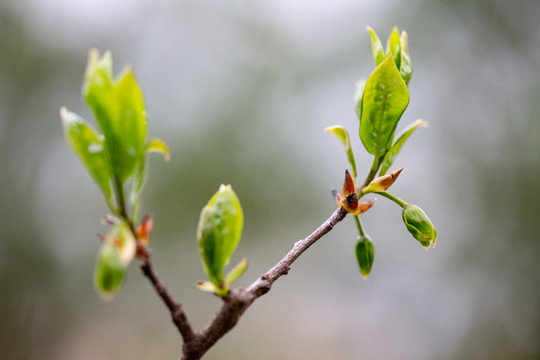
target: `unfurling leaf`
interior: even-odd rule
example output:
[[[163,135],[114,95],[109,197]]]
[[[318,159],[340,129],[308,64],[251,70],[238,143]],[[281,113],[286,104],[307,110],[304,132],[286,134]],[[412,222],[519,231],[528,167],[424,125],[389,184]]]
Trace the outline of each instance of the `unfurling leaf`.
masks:
[[[248,261],[245,257],[241,262],[236,265],[227,275],[225,279],[225,283],[227,287],[228,286],[233,282],[239,278],[247,269],[248,265]]]
[[[397,69],[400,69],[401,65],[401,42],[400,35],[398,29],[394,27],[387,41],[385,55],[392,55],[394,59]]]
[[[397,137],[392,146],[383,159],[381,169],[379,174],[383,176],[391,166],[395,160],[399,152],[405,143],[412,134],[418,127],[426,126],[429,124],[423,120],[417,120],[405,128]]]
[[[61,116],[66,139],[96,182],[103,193],[109,205],[111,205],[111,169],[103,138],[93,129],[91,125],[75,113],[69,111],[63,106],[60,111]]]
[[[408,230],[413,236],[417,240],[421,243],[422,246],[428,249],[430,245],[435,245],[437,234],[437,232],[430,219],[421,208],[415,205],[408,204],[402,208],[402,218]]]
[[[357,174],[356,164],[355,160],[350,141],[349,135],[346,129],[343,126],[337,125],[335,126],[328,127],[323,130],[326,132],[330,132],[336,135],[341,141],[345,147],[346,154],[349,162],[351,166],[352,176],[354,180],[356,180]]]
[[[170,154],[167,145],[163,140],[156,138],[152,138],[148,143],[146,146],[146,151],[149,152],[156,152],[162,154],[163,157],[165,161],[169,161],[170,159]]]
[[[112,225],[106,235],[102,237],[103,243],[98,253],[94,277],[95,286],[98,293],[104,300],[111,300],[119,290],[128,267],[136,252],[136,241],[129,226],[124,220],[120,220]]]
[[[360,271],[364,279],[366,279],[370,272],[373,264],[374,258],[374,247],[372,242],[369,236],[365,235],[358,238],[355,249],[356,256]]]
[[[366,79],[360,79],[356,84],[356,89],[355,93],[354,98],[355,111],[359,120],[361,119],[362,107],[362,101],[366,83]]]
[[[105,138],[105,143],[109,153],[113,174],[116,180],[121,183],[133,174],[136,166],[143,159],[146,134],[146,115],[142,93],[131,69],[124,70],[117,79],[112,79],[112,56],[108,51],[100,58],[98,51],[94,49],[89,52],[88,62],[82,91],[84,98],[96,117],[98,123]]]
[[[367,29],[370,34],[371,38],[372,49],[373,57],[375,64],[375,66],[377,66],[383,61],[385,57],[385,53],[381,41],[374,30],[368,26]]]
[[[408,39],[406,31],[402,31],[400,39],[401,47],[401,54],[400,73],[406,84],[408,84],[412,75],[413,70],[408,48]]]
[[[117,248],[112,243],[103,243],[98,253],[94,275],[94,282],[96,290],[102,299],[107,300],[112,300],[119,290],[122,284],[126,271],[126,267],[121,260],[120,254]]]
[[[395,130],[398,123],[409,102],[409,93],[407,87],[398,70],[392,56],[388,56],[375,70],[367,80],[362,101],[362,109],[359,135],[367,151],[375,156],[377,159],[383,156],[390,148]]]
[[[228,263],[240,239],[243,225],[243,213],[239,200],[230,185],[221,185],[218,191],[210,200],[206,206],[202,209],[197,231],[197,238],[199,250],[202,258],[203,264],[211,282],[218,288],[222,288],[224,283],[223,274],[223,269]]]

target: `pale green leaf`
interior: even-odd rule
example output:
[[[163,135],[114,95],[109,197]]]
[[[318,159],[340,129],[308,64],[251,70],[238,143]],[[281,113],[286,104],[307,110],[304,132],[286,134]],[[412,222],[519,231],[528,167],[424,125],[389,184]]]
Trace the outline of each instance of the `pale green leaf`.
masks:
[[[170,159],[170,155],[169,150],[167,144],[162,140],[157,138],[153,138],[147,143],[146,147],[146,151],[149,152],[154,152],[162,154],[163,157],[165,161],[169,161]]]
[[[401,42],[400,35],[398,29],[394,27],[387,41],[386,50],[386,55],[392,55],[396,64],[396,68],[400,69],[401,65]]]
[[[243,213],[239,200],[230,185],[221,185],[218,191],[210,200],[206,206],[202,210],[197,231],[197,237],[199,249],[205,269],[211,282],[218,287],[223,284],[223,268],[226,266],[240,239],[243,225]]]
[[[413,70],[408,48],[408,39],[406,31],[402,31],[400,40],[401,48],[401,54],[400,73],[406,84],[408,84],[410,80]]]
[[[225,279],[225,284],[228,288],[228,286],[242,275],[243,275],[246,270],[248,266],[248,261],[245,257],[241,262],[236,265],[227,275]]]
[[[347,131],[344,127],[340,125],[332,126],[324,129],[325,132],[329,132],[334,134],[340,139],[344,146],[351,168],[352,173],[352,177],[356,182],[357,173],[356,164],[355,160],[350,141],[349,135]]]
[[[111,205],[111,169],[103,138],[93,129],[91,125],[75,113],[69,111],[63,106],[60,111],[61,116],[66,139],[69,144],[80,159],[102,191],[109,205]]]
[[[395,160],[399,152],[408,139],[417,128],[428,125],[426,121],[419,119],[412,123],[407,126],[398,136],[391,148],[386,154],[382,162],[382,166],[379,174],[380,176],[384,175],[391,166]]]
[[[355,112],[356,112],[358,119],[361,119],[362,107],[362,103],[363,95],[366,83],[366,79],[360,79],[356,84],[356,91],[354,97]]]
[[[385,54],[381,41],[374,30],[368,26],[367,29],[370,34],[371,38],[372,50],[374,62],[375,62],[375,66],[378,66],[383,60],[384,62]]]

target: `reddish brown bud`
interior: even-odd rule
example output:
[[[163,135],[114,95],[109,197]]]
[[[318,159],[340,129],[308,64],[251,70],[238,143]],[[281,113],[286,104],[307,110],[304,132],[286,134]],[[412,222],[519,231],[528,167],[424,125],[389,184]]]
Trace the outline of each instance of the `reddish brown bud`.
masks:
[[[151,215],[147,214],[138,226],[136,230],[136,237],[138,244],[139,244],[143,246],[148,246],[148,245],[153,227],[153,219]]]
[[[345,172],[345,177],[343,187],[343,194],[342,192],[343,197],[345,197],[350,194],[356,193],[354,180],[351,176],[347,169]]]

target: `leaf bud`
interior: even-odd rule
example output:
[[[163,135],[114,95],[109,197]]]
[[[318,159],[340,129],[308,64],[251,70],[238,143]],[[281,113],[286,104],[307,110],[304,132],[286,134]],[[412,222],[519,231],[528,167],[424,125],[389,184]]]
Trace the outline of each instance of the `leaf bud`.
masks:
[[[144,246],[148,246],[152,231],[153,227],[153,219],[151,215],[147,214],[136,228],[136,238],[138,243]]]
[[[377,178],[372,181],[366,188],[362,190],[363,193],[376,192],[384,192],[395,182],[397,178],[400,174],[403,169],[403,167],[395,171]]]
[[[104,243],[99,250],[96,262],[94,277],[94,284],[97,292],[103,300],[112,300],[119,290],[124,279],[127,267],[123,262],[119,250],[111,243]]]
[[[409,204],[403,207],[402,216],[404,222],[408,230],[416,240],[418,240],[427,250],[431,244],[435,245],[437,235],[437,231],[429,218],[421,208],[415,205]]]
[[[374,247],[370,237],[366,235],[362,236],[359,236],[356,244],[355,251],[357,260],[362,277],[366,279],[369,274],[373,264],[374,256]]]

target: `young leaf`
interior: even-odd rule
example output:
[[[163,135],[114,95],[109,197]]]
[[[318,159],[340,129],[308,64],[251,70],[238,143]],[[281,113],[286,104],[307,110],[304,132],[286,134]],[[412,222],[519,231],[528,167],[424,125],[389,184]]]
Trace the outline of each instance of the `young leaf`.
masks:
[[[153,138],[147,143],[146,148],[145,147],[146,152],[154,152],[161,153],[165,161],[169,161],[170,159],[170,154],[167,145],[163,140],[157,138]]]
[[[385,57],[385,53],[381,41],[374,30],[370,27],[368,25],[367,29],[370,34],[371,38],[372,50],[374,62],[375,62],[375,66],[377,66],[383,61]]]
[[[130,209],[130,215],[133,220],[137,219],[139,215],[140,207],[140,201],[141,195],[144,185],[146,181],[146,160],[144,156],[137,164],[133,173],[131,177],[131,181],[129,191],[129,198],[128,198]]]
[[[83,163],[102,191],[109,205],[111,206],[111,187],[110,183],[111,177],[111,169],[102,136],[99,136],[89,123],[75,113],[69,111],[63,106],[60,111],[64,130],[67,141]]]
[[[386,50],[386,55],[392,54],[397,68],[400,69],[401,65],[401,42],[400,35],[398,29],[394,27],[387,41]]]
[[[112,80],[112,56],[107,52],[100,58],[96,49],[90,51],[83,89],[83,96],[95,115],[98,123],[103,133],[111,161],[114,177],[121,182],[127,179],[133,172],[137,164],[143,157],[146,134],[146,118],[142,93],[131,69],[125,70],[116,80]]]
[[[226,266],[240,239],[243,225],[243,213],[239,200],[230,185],[221,185],[218,191],[210,200],[206,206],[202,209],[197,231],[197,237],[198,245],[205,269],[211,282],[218,288],[223,284],[223,268]]]
[[[374,247],[372,242],[369,236],[365,235],[358,238],[359,241],[357,243],[355,249],[356,256],[360,271],[365,280],[369,274],[373,264],[374,258]]]
[[[411,60],[408,49],[408,39],[406,31],[402,31],[400,40],[401,48],[401,54],[400,73],[406,84],[408,84],[410,80],[413,70]]]
[[[391,147],[394,132],[398,122],[409,103],[409,95],[407,87],[398,71],[392,56],[388,56],[375,70],[367,80],[363,96],[359,135],[367,151],[372,154],[378,159]]]
[[[119,290],[122,284],[126,272],[126,268],[121,259],[120,252],[111,243],[105,242],[101,247],[98,253],[97,258],[94,275],[94,283],[97,293],[105,300],[112,300]]]
[[[363,95],[366,83],[366,79],[360,79],[356,84],[356,91],[354,97],[355,112],[356,112],[358,119],[361,119],[362,109],[362,103]]]
[[[129,195],[129,202],[131,210],[131,218],[137,220],[140,209],[140,198],[146,179],[146,157],[143,155],[141,159],[137,163],[133,173],[131,176],[131,181]],[[160,139],[154,138],[145,145],[145,152],[154,152],[161,153],[166,161],[170,161],[170,155],[166,143]]]
[[[225,284],[227,287],[233,282],[241,276],[246,270],[248,266],[248,262],[246,258],[244,258],[241,262],[234,267],[227,275],[225,279]]]
[[[412,123],[403,130],[397,137],[397,139],[394,143],[391,148],[386,154],[383,160],[381,169],[379,174],[380,176],[384,175],[391,166],[402,147],[415,130],[419,127],[428,125],[426,121],[419,119]]]
[[[349,162],[351,166],[352,174],[353,179],[356,180],[357,174],[356,164],[350,141],[349,135],[346,129],[343,126],[338,125],[334,126],[328,127],[324,129],[325,132],[329,132],[335,134],[341,141],[345,147],[346,154]]]

